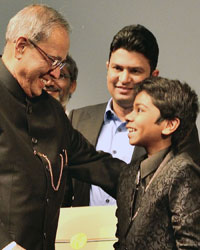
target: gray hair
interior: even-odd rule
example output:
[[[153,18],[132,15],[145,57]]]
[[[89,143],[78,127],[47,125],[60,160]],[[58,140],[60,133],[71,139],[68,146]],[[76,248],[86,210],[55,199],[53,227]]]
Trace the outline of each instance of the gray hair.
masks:
[[[26,7],[19,11],[15,16],[11,18],[8,24],[6,34],[6,42],[10,41],[14,42],[18,37],[23,36],[35,42],[39,42],[39,41],[48,39],[51,34],[53,27],[58,26],[63,27],[69,34],[70,30],[70,26],[66,19],[56,10],[46,5],[40,4],[34,4]]]

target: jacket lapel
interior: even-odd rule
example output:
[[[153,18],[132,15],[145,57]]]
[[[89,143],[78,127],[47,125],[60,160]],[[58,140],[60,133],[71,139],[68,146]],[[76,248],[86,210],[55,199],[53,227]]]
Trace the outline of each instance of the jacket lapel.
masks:
[[[97,140],[98,137],[102,126],[104,121],[104,116],[105,110],[107,103],[97,106],[98,110],[96,108],[92,110],[90,109],[85,115],[83,119],[82,127],[81,130],[86,137],[89,141],[91,143],[95,146],[96,146]],[[87,122],[84,121],[87,120]],[[89,124],[91,125],[88,125]]]

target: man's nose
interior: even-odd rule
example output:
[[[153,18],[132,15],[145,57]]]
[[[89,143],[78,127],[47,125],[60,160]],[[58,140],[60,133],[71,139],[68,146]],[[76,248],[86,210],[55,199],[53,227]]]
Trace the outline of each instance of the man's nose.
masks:
[[[56,85],[55,84],[53,78],[48,79],[45,83],[45,86],[49,86],[48,87]]]
[[[49,74],[52,76],[54,77],[52,78],[59,79],[60,75],[60,69],[61,68],[57,67],[54,69],[50,70]]]
[[[125,118],[126,122],[133,121],[134,121],[135,117],[135,111],[133,110],[125,116]]]
[[[123,70],[120,74],[120,75],[119,79],[121,83],[129,83],[130,81],[130,75],[128,71],[127,70]]]

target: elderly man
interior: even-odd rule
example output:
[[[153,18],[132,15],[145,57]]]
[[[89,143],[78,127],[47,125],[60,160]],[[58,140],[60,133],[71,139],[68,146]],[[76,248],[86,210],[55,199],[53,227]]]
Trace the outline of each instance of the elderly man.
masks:
[[[96,161],[101,168],[105,170],[102,176],[104,180],[108,162],[101,165],[106,158],[111,158],[107,154],[99,153],[76,131],[72,127],[61,105],[43,90],[45,85],[51,78],[58,79],[62,70],[66,63],[66,58],[69,48],[69,24],[56,10],[44,5],[30,5],[18,12],[9,22],[6,34],[6,43],[0,64],[0,173],[0,249],[18,250],[22,249],[35,250],[53,250],[60,208],[63,198],[66,181],[66,168],[67,164],[71,165]],[[111,180],[107,178],[108,185]]]

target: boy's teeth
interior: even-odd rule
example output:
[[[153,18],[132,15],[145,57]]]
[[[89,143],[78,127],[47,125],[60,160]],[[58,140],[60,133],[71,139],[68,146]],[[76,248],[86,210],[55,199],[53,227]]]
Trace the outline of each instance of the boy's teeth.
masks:
[[[129,132],[132,132],[137,131],[135,129],[131,128],[128,129]]]

